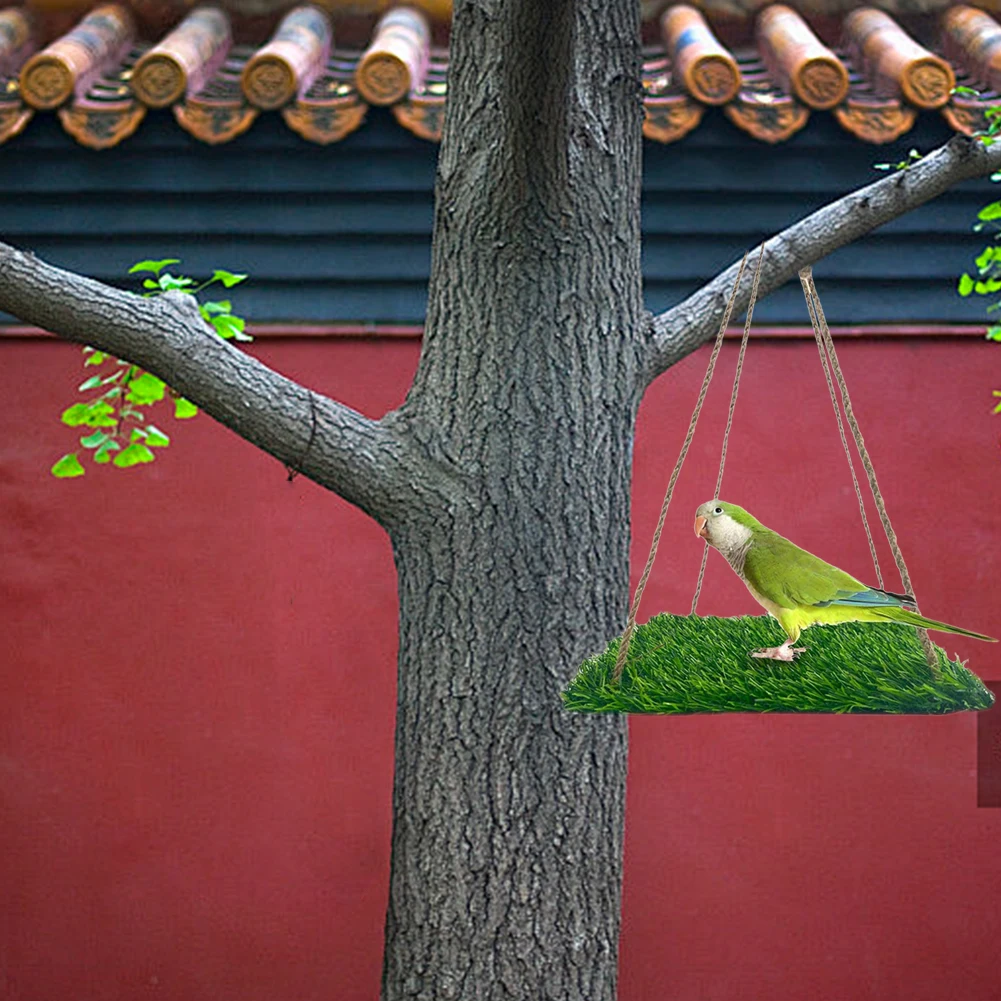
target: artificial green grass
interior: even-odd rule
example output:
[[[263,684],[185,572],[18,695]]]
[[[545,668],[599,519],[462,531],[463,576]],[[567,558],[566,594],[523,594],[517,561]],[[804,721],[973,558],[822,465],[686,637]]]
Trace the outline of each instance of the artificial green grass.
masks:
[[[933,678],[914,628],[906,625],[855,623],[811,627],[802,633],[797,644],[808,648],[791,663],[750,657],[751,650],[780,645],[786,636],[770,616],[702,617],[661,614],[635,629],[620,684],[611,680],[621,638],[615,638],[603,653],[586,661],[563,696],[565,707],[573,711],[671,714],[738,712],[886,713],[937,714],[990,707],[995,699],[980,679],[957,661],[950,661],[944,650],[935,646],[941,677]]]

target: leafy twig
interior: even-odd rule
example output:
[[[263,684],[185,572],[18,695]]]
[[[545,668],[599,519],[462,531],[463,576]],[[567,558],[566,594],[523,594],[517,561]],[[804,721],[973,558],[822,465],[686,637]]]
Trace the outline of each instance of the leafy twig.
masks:
[[[170,437],[153,424],[147,422],[143,411],[136,408],[154,406],[168,395],[173,399],[175,419],[185,419],[197,415],[197,407],[168,388],[162,380],[137,366],[89,347],[83,347],[85,368],[95,366],[99,369],[78,387],[80,393],[96,393],[83,402],[71,405],[60,416],[66,426],[88,428],[92,432],[79,438],[81,447],[91,452],[94,463],[127,468],[155,461],[154,449],[169,446]],[[153,274],[143,280],[144,297],[160,295],[172,290],[195,295],[216,282],[228,289],[244,281],[248,276],[218,269],[200,285],[188,276],[175,276],[163,269],[181,262],[177,259],[142,260],[131,267],[128,274]],[[245,319],[233,314],[230,300],[199,302],[200,314],[221,338],[247,342],[253,340],[245,331]],[[71,452],[59,459],[50,469],[56,478],[71,478],[85,474],[77,452]]]

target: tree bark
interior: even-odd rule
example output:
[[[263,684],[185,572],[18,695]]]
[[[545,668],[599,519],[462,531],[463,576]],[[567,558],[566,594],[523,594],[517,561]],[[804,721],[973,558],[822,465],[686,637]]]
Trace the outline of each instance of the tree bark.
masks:
[[[439,503],[461,488],[445,466],[431,463],[404,438],[379,421],[372,421],[345,405],[299,385],[217,336],[202,318],[193,297],[180,293],[144,298],[56,268],[27,253],[0,243],[0,308],[74,342],[92,346],[147,369],[246,440],[353,503],[385,526],[416,505]]]
[[[1001,168],[1001,141],[985,146],[980,140],[957,133],[943,146],[929,153],[911,166],[830,203],[767,240],[758,293],[759,300],[795,276],[804,267],[931,200],[961,181],[985,176]],[[737,261],[687,299],[657,317],[650,329],[650,337],[644,359],[645,380],[647,384],[714,335],[740,266]],[[734,302],[734,318],[745,311],[749,300],[756,260],[752,255]]]
[[[629,485],[634,424],[641,393],[652,378],[713,335],[734,269],[655,321],[642,309],[640,264],[640,63],[638,5],[630,0],[457,0],[451,44],[449,94],[438,172],[429,310],[419,367],[404,406],[376,422],[290,381],[214,336],[184,295],[149,301],[61,271],[0,243],[0,309],[143,366],[250,441],[357,504],[390,530],[399,578],[400,638],[393,847],[383,980],[383,1001],[505,998],[610,1001],[615,996],[626,756],[625,719],[567,714],[558,699],[578,664],[622,629],[628,604]],[[999,169],[1001,149],[958,138],[909,169],[833,204],[769,241],[760,295],[829,252],[961,181]],[[746,306],[751,267],[735,308]]]
[[[407,401],[394,416],[434,459],[449,463],[467,488],[460,502],[391,528],[401,595],[393,846],[383,986],[383,1001],[505,998],[613,1001],[616,987],[626,755],[626,720],[569,714],[559,699],[581,659],[602,649],[621,627],[627,603],[631,441],[638,400],[638,349],[644,327],[639,250],[641,109],[638,6],[630,0],[505,1],[456,3],[450,60],[449,100],[439,163],[429,310],[420,365]]]

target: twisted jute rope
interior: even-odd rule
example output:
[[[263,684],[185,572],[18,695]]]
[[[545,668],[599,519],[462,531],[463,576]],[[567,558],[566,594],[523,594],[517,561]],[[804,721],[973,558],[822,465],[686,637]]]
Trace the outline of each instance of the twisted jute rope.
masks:
[[[841,428],[841,414],[827,368],[825,353],[826,347],[842,399],[846,417],[869,482],[879,515],[901,578],[904,593],[914,598],[912,582],[880,492],[871,460],[854,414],[847,388],[837,356],[834,344],[812,276],[812,268],[808,267],[800,270],[799,275],[808,307],[837,419]],[[933,675],[939,677],[938,659],[926,629],[914,627]],[[857,481],[856,487],[862,512],[862,517],[881,588],[882,584],[874,543],[865,514]],[[854,481],[855,476],[851,455],[842,429],[842,438]]]
[[[719,499],[730,432],[737,398],[739,383],[751,326],[753,311],[757,295],[764,247],[762,243],[755,272],[735,373],[727,420],[722,443],[720,464],[713,499]],[[702,558],[690,613],[695,616],[707,562],[709,547],[707,543],[703,548]]]
[[[636,624],[636,619],[643,592],[652,569],[673,491],[683,463],[691,443],[722,344],[726,328],[729,322],[748,256],[745,252],[721,321],[716,339],[690,422],[687,434],[667,488],[648,558],[636,590],[620,645],[613,673],[613,683],[618,684],[628,655],[629,648]]]
[[[830,366],[813,299],[804,276],[811,269],[805,269],[799,274],[813,328],[827,385],[836,416],[841,441],[847,458],[864,528],[867,538],[879,588],[883,589],[883,579],[874,540],[870,529],[860,485],[846,436],[840,408],[833,383]]]

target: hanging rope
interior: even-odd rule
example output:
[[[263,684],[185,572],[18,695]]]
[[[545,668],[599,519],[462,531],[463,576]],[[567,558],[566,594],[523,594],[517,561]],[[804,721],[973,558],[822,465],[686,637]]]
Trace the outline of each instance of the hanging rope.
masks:
[[[763,244],[762,244],[753,281],[750,301],[748,306],[743,334],[736,367],[727,420],[723,438],[720,464],[713,499],[719,499],[727,451],[728,439],[732,424],[741,373],[748,341],[754,307],[756,300],[763,256]],[[691,614],[695,615],[703,581],[709,548],[708,543],[703,549],[702,559],[692,603]]]
[[[858,501],[863,525],[874,564],[878,587],[883,589],[883,580],[873,537],[869,525],[860,485],[846,436],[840,408],[833,383],[830,368],[818,317],[815,310],[814,303],[807,284],[812,269],[800,270],[799,274],[816,340],[830,396],[836,416],[841,440],[849,465],[851,476]]]
[[[809,304],[813,303],[810,312],[818,344],[822,335],[841,394],[847,420],[868,478],[870,487],[906,594],[914,596],[911,580],[876,481],[874,469],[853,411],[846,384],[837,357],[834,345],[813,280],[812,268],[807,267],[798,272]],[[929,666],[934,676],[938,676],[938,660],[926,629],[915,627]],[[869,534],[870,547],[874,550],[873,540]],[[836,400],[835,408],[838,413]]]
[[[620,645],[613,674],[613,684],[619,682],[627,657],[643,592],[653,566],[674,488],[684,460],[690,446],[721,347],[725,331],[730,318],[748,256],[745,252],[726,307],[692,416],[687,434],[667,488],[648,558],[636,590]]]

